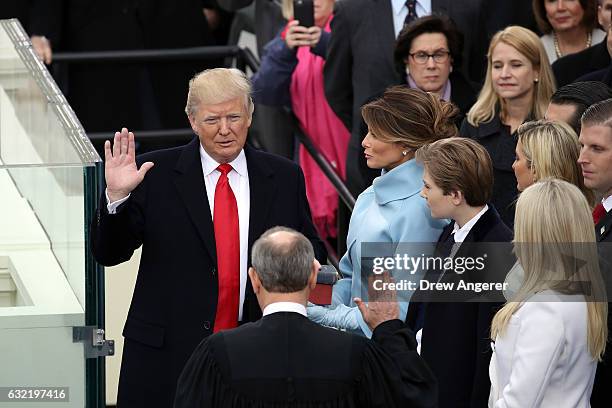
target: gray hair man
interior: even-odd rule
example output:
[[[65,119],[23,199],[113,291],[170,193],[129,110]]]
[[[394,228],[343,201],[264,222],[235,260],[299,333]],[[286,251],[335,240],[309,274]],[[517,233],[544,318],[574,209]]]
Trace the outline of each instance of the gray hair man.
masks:
[[[428,407],[436,406],[437,392],[435,379],[416,351],[416,342],[410,329],[400,320],[396,301],[364,303],[357,299],[365,321],[375,330],[371,339],[320,326],[307,319],[305,307],[310,291],[316,284],[316,276],[320,265],[315,259],[311,243],[301,234],[288,228],[276,227],[265,232],[253,246],[252,255],[253,265],[248,272],[260,305],[264,311],[262,320],[215,334],[202,342],[187,364],[179,380],[174,408],[202,406],[211,407],[272,403],[276,406],[293,403],[314,407],[336,405],[340,406],[387,407],[395,406]]]

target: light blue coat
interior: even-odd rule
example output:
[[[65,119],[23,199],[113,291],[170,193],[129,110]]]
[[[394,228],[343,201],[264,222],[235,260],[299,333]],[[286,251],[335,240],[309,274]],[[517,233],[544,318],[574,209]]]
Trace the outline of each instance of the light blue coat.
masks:
[[[364,298],[361,288],[361,251],[363,242],[399,243],[404,242],[435,243],[448,221],[432,219],[425,200],[420,195],[423,171],[423,167],[413,159],[387,172],[383,170],[382,175],[374,180],[373,184],[358,197],[351,217],[347,239],[347,251],[340,261],[339,267],[342,278],[334,287],[331,307],[308,306],[308,317],[318,323],[363,334],[370,338],[372,333],[352,299],[356,297]],[[408,303],[400,302],[400,318],[405,319]]]

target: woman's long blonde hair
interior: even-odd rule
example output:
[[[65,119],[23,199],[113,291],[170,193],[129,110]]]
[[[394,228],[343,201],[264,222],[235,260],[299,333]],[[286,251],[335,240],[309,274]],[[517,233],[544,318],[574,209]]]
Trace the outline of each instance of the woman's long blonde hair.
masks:
[[[534,181],[550,178],[555,178],[566,181],[578,187],[586,197],[589,205],[593,206],[595,199],[593,191],[585,186],[581,168],[577,162],[581,147],[576,134],[570,126],[563,122],[539,120],[524,123],[517,130],[518,140],[521,144],[523,153],[527,159],[528,165],[534,176]]]
[[[547,179],[531,185],[519,197],[516,208],[514,250],[525,273],[523,282],[512,300],[497,312],[492,322],[491,335],[493,339],[503,334],[513,314],[536,293],[545,290],[551,290],[565,294],[583,294],[587,305],[587,339],[590,352],[594,359],[600,360],[605,350],[607,335],[607,305],[604,284],[599,269],[595,235],[590,208],[582,192],[575,186],[565,181],[554,179]],[[586,261],[584,265],[575,265],[577,260]]]
[[[468,113],[467,120],[473,127],[489,121],[495,116],[497,106],[500,107],[502,116],[505,116],[505,101],[498,96],[493,87],[492,74],[492,56],[494,48],[501,42],[514,48],[531,62],[534,68],[538,70],[538,81],[534,87],[534,95],[530,115],[537,120],[543,118],[551,97],[555,90],[555,82],[547,55],[537,35],[528,29],[518,26],[510,26],[496,33],[491,41],[487,55],[488,63],[485,81],[477,100]]]

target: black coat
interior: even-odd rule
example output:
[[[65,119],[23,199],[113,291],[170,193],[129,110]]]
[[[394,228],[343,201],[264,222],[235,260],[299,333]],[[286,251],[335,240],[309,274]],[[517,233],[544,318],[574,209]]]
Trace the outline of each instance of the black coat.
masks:
[[[104,196],[92,225],[92,250],[97,261],[107,267],[129,260],[134,250],[142,244],[142,253],[135,289],[123,333],[125,341],[119,386],[118,405],[129,407],[166,407],[172,405],[176,381],[186,361],[199,342],[213,332],[218,296],[217,266],[214,231],[204,180],[199,151],[199,139],[181,147],[153,152],[139,157],[137,162],[153,161],[155,165],[125,203],[120,206],[115,215],[108,215]],[[262,152],[245,148],[250,188],[249,251],[254,241],[271,226],[282,225],[301,231],[312,241],[319,259],[325,261],[326,253],[312,223],[301,170],[293,162]],[[262,315],[251,286],[248,281],[243,306],[243,321],[254,321]]]
[[[407,315],[407,322],[416,332],[419,314],[423,312],[421,355],[434,373],[439,383],[439,408],[486,407],[490,388],[488,369],[491,356],[490,337],[490,327],[493,316],[502,304],[498,302],[450,302],[430,301],[423,292],[416,291],[410,303]],[[496,242],[509,243],[512,239],[512,233],[502,221],[492,204],[471,229],[454,257],[477,257],[482,255],[472,243],[492,243]],[[453,281],[457,276],[464,280],[485,281],[481,276],[498,275],[500,270],[504,272],[509,270],[514,261],[509,251],[511,246],[504,246],[502,256],[487,260],[487,268],[496,270],[478,272],[478,276],[473,279],[467,276],[469,272],[460,275],[447,271],[444,282]],[[454,223],[450,223],[443,231],[438,240],[437,253],[440,254],[454,228]],[[429,281],[436,280],[436,274],[429,271],[426,277]]]
[[[175,408],[205,407],[210,408],[244,408],[248,407],[275,408],[294,406],[309,408],[371,407],[376,408],[407,407],[436,408],[436,392],[435,379],[416,351],[416,342],[410,329],[398,320],[383,322],[374,331],[372,340],[317,325],[298,313],[290,312],[277,312],[266,316],[259,321],[213,335],[196,349],[179,380]]]
[[[612,380],[612,353],[610,339],[612,331],[612,305],[608,302],[608,342],[606,351],[603,357],[603,361],[598,363],[591,399],[591,408],[598,408],[608,407],[612,398],[612,392],[611,388]],[[608,288],[607,295],[609,301],[612,293],[612,211],[609,211],[600,221],[595,227],[597,242],[601,244],[599,248],[602,268],[601,269]]]
[[[491,158],[494,170],[494,182],[492,199],[491,201],[499,213],[503,221],[508,227],[513,228],[514,223],[515,201],[518,197],[517,181],[512,167],[515,157],[515,151],[517,140],[516,132],[510,135],[510,128],[502,123],[497,113],[490,122],[482,123],[477,127],[472,126],[466,119],[463,123],[460,130],[460,135],[464,137],[468,137],[475,140],[485,147]]]
[[[552,64],[553,71],[558,87],[566,85],[575,81],[582,76],[592,72],[606,68],[610,65],[611,59],[606,47],[607,39],[604,39],[602,42],[577,53],[565,56],[559,59]]]

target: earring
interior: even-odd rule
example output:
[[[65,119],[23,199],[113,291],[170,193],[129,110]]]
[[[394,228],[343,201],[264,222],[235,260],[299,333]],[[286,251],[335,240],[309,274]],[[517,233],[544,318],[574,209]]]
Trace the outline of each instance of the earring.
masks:
[[[538,83],[539,81],[538,77],[537,79],[536,77],[534,80],[534,83]]]
[[[410,75],[410,70],[408,65],[406,63],[405,67],[405,71],[406,75]]]
[[[407,154],[408,152],[404,150],[403,152],[402,150],[402,154],[403,156],[407,156]]]
[[[450,69],[451,74],[453,71],[453,67],[451,64]]]

